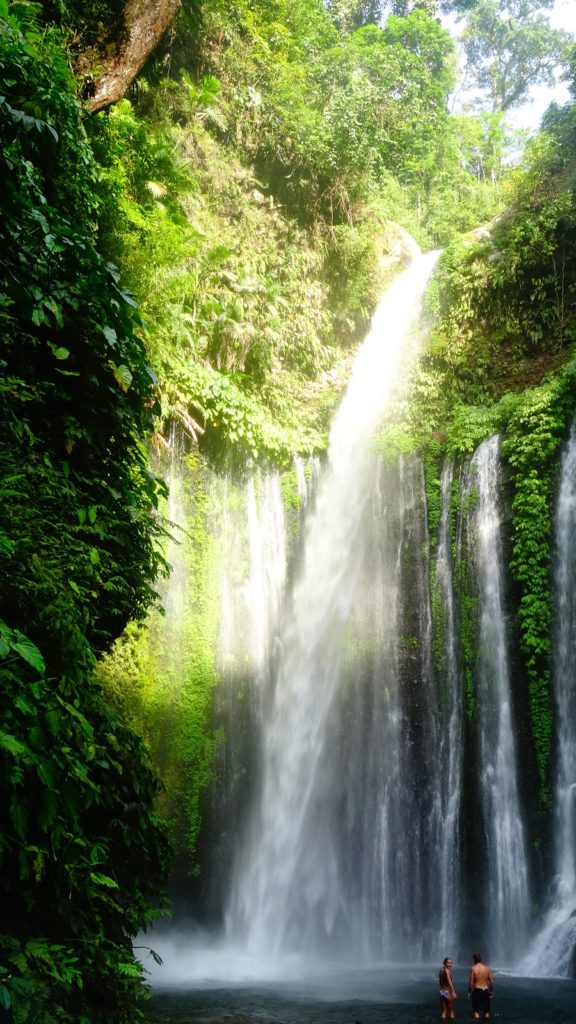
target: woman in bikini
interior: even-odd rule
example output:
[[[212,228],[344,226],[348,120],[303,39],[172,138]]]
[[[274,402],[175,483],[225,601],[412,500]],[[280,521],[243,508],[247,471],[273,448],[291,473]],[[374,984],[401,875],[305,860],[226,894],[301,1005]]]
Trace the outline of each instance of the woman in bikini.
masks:
[[[451,958],[446,957],[439,972],[439,992],[441,1008],[441,1019],[455,1020],[454,1004],[457,997],[452,980],[452,966],[453,962]]]

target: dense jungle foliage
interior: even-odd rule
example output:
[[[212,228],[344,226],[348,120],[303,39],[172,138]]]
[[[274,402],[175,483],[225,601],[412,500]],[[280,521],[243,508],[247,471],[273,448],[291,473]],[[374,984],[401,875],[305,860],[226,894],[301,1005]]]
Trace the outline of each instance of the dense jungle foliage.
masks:
[[[491,225],[451,244],[442,257],[432,302],[438,313],[429,348],[416,374],[405,443],[440,449],[454,456],[472,452],[482,439],[497,431],[503,436],[503,454],[511,471],[513,524],[511,570],[519,589],[518,621],[528,683],[532,724],[542,805],[548,803],[552,721],[549,676],[551,612],[550,599],[551,511],[555,490],[559,450],[574,414],[576,395],[576,368],[574,348],[576,309],[575,105],[569,103],[565,108],[551,107],[544,120],[541,134],[529,145],[522,167],[518,168],[507,185],[508,208]]]
[[[118,679],[137,664],[141,622],[155,601],[156,581],[166,569],[164,486],[150,465],[150,442],[163,449],[176,422],[195,450],[219,466],[271,460],[285,467],[293,456],[322,450],[329,416],[345,382],[350,359],[386,280],[406,258],[405,228],[426,248],[448,245],[431,303],[438,325],[415,382],[410,416],[383,444],[426,451],[433,467],[442,452],[464,453],[497,428],[514,476],[514,573],[519,587],[521,627],[543,804],[549,779],[549,612],[550,506],[557,452],[574,406],[573,342],[575,319],[574,105],[551,109],[521,168],[507,169],[505,108],[520,97],[496,96],[478,113],[448,114],[456,73],[455,46],[432,3],[389,5],[313,0],[184,0],[179,17],[120,102],[96,115],[86,111],[92,84],[135,5],[118,0],[48,0],[44,4],[0,0],[0,127],[3,188],[0,193],[1,438],[0,443],[0,1005],[20,1022],[134,1022],[144,974],[131,942],[162,909],[169,857],[167,831],[158,816],[159,781],[138,731],[145,723],[122,704]],[[200,694],[190,711],[186,774],[197,780],[184,841],[193,849],[198,830],[198,794],[209,774],[214,745],[206,727],[214,668],[195,618],[195,656],[189,670]],[[93,667],[130,623],[129,632],[96,678]],[[463,11],[479,54],[482,37],[462,3],[443,7]],[[197,603],[210,618],[209,575]],[[206,508],[197,496],[194,512],[200,537]],[[82,55],[99,52],[88,75]],[[460,236],[495,217],[485,231]]]

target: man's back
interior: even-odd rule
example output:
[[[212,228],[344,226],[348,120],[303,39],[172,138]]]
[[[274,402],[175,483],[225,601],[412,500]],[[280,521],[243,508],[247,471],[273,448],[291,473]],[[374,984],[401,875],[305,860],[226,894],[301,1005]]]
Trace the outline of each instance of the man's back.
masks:
[[[493,982],[491,971],[487,965],[481,962],[478,962],[473,965],[471,969],[471,976],[474,988],[491,989]]]

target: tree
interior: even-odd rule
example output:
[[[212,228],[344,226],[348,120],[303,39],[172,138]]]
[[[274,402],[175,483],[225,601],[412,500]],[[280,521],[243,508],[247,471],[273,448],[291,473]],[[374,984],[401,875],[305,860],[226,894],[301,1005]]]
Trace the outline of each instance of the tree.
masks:
[[[180,11],[182,0],[97,0],[92,5],[74,0],[63,3],[58,0],[47,0],[41,15],[47,23],[56,20],[67,30],[74,32],[77,54],[74,69],[78,77],[84,79],[83,95],[89,109],[94,112],[104,109],[122,98],[133,81],[155,50]]]
[[[0,1005],[6,1010],[14,999],[16,1020],[131,1024],[142,1017],[133,1005],[139,994],[143,971],[132,955],[131,939],[157,915],[167,866],[167,838],[153,806],[159,786],[141,741],[110,712],[93,677],[94,661],[132,618],[143,618],[154,596],[153,586],[162,561],[159,551],[158,483],[149,469],[146,446],[158,405],[135,302],[115,269],[98,248],[100,170],[92,154],[61,33],[37,24],[38,5],[0,3],[0,320],[2,327],[0,390],[0,955]]]
[[[327,6],[336,25],[343,31],[352,31],[370,23],[379,24],[384,6],[380,0],[328,0]]]
[[[466,73],[469,81],[479,92],[488,94],[493,112],[504,112],[521,104],[525,99],[531,87],[541,84],[553,85],[557,68],[567,62],[570,35],[564,31],[551,28],[547,17],[541,13],[542,3],[538,0],[508,0],[505,7],[497,0],[480,0],[467,16],[462,39],[467,60]]]

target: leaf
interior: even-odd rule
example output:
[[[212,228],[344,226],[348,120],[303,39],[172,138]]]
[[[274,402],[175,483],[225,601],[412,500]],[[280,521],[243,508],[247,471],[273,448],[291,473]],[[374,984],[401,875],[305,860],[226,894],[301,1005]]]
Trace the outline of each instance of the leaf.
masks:
[[[55,780],[55,775],[49,762],[47,761],[43,761],[37,764],[37,774],[46,787],[47,787],[51,790],[54,788],[56,779]]]
[[[128,977],[141,978],[143,969],[140,964],[124,962],[117,963],[117,971],[123,975]]]
[[[7,750],[10,753],[14,755],[20,755],[27,752],[27,747],[13,736],[3,732],[0,732],[0,748]]]
[[[113,879],[106,875],[96,872],[90,872],[90,877],[93,882],[98,885],[101,885],[108,888],[117,889],[119,888],[118,883]]]
[[[113,328],[109,327],[105,327],[102,329],[102,333],[111,346],[115,346],[118,342],[117,333]]]
[[[42,852],[38,851],[37,855],[33,861],[33,867],[35,880],[38,884],[40,882],[43,876],[44,872],[44,856]]]
[[[45,664],[44,659],[38,648],[30,640],[17,630],[13,632],[17,642],[11,644],[12,648],[33,668],[41,675],[45,675]]]
[[[46,723],[49,730],[53,737],[57,736],[59,731],[60,717],[56,710],[49,710],[46,715]]]
[[[119,385],[124,392],[128,391],[134,377],[128,367],[124,363],[119,366],[112,364],[113,373],[116,380]]]
[[[156,199],[160,199],[167,194],[167,190],[166,186],[160,183],[153,181],[147,181],[145,184],[147,189],[152,195]]]
[[[33,704],[27,700],[24,696],[19,696],[15,698],[14,703],[15,706],[26,715],[36,715],[36,710]]]
[[[56,816],[57,802],[54,792],[46,788],[42,794],[40,805],[37,809],[37,819],[39,824],[43,831],[48,832],[54,822]]]
[[[10,810],[12,821],[15,829],[19,836],[23,839],[27,837],[29,822],[27,810],[21,799],[15,793],[11,799]]]
[[[51,345],[52,352],[55,358],[61,361],[65,360],[70,356],[70,351],[64,347],[54,347]]]
[[[8,1011],[11,1006],[11,996],[9,991],[3,984],[0,988],[0,1005],[4,1010]],[[2,4],[2,0],[0,0],[0,16],[2,16],[1,6]]]

